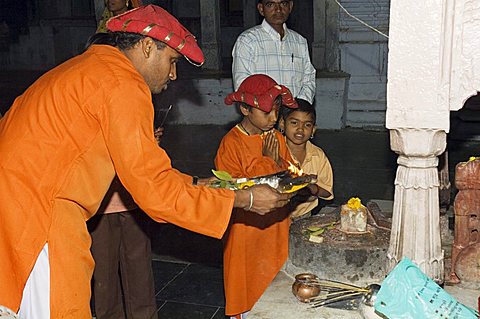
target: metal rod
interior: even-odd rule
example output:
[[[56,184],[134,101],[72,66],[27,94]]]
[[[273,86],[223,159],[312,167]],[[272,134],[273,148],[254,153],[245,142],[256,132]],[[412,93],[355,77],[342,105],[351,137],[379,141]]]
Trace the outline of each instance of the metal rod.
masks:
[[[358,296],[363,294],[365,293],[360,292],[356,292],[354,293],[353,293],[337,297],[325,300],[325,301],[318,302],[314,304],[311,308],[316,308],[333,303],[339,301],[345,301],[350,300],[355,298],[352,297]]]
[[[166,108],[165,114],[163,118],[161,123],[160,123],[159,127],[163,127],[164,124],[166,120],[167,116],[172,108],[173,105],[171,103],[167,109]]]

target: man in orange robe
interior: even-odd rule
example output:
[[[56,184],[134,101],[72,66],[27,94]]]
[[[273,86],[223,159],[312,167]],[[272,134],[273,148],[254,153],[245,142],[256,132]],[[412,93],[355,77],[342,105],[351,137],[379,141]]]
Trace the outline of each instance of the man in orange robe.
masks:
[[[288,197],[267,187],[258,187],[251,190],[235,191],[213,189],[192,185],[192,178],[173,169],[165,151],[158,146],[153,133],[153,107],[150,93],[158,93],[166,88],[168,83],[176,79],[176,62],[183,55],[197,64],[203,63],[203,55],[194,38],[175,18],[159,7],[149,5],[135,9],[111,19],[107,26],[113,33],[99,34],[87,51],[46,73],[22,94],[0,121],[0,305],[17,312],[24,303],[27,287],[41,290],[45,287],[35,287],[36,279],[46,277],[50,287],[46,292],[47,310],[43,315],[32,310],[33,316],[24,318],[90,318],[90,281],[94,265],[90,252],[90,237],[85,223],[96,211],[116,173],[137,204],[154,220],[170,222],[190,230],[218,238],[222,236],[229,223],[232,207],[250,207],[252,211],[263,214],[287,202]],[[36,273],[39,256],[46,256],[47,267]]]

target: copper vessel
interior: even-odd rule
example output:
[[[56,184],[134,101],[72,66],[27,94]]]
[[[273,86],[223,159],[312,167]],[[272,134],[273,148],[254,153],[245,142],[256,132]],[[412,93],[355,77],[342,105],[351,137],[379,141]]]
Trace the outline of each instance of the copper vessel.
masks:
[[[316,275],[309,273],[303,273],[295,276],[295,281],[292,286],[292,291],[293,293],[299,301],[307,303],[311,301],[311,299],[317,297],[320,293],[320,289],[319,285],[315,283],[318,279]]]

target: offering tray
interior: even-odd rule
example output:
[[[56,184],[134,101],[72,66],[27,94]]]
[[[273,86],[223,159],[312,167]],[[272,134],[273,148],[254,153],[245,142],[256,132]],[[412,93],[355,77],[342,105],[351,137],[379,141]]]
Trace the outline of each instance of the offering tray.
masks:
[[[317,181],[317,176],[308,174],[297,176],[289,171],[285,170],[277,173],[249,178],[240,178],[234,179],[227,172],[221,171],[212,171],[218,179],[209,183],[209,187],[216,188],[225,188],[234,190],[243,189],[257,185],[266,184],[274,188],[283,193],[288,193],[295,192]]]

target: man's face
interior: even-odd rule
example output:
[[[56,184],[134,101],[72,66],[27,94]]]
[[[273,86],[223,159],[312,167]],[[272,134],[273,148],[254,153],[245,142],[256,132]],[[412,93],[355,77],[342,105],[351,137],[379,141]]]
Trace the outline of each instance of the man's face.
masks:
[[[157,49],[156,44],[151,53],[152,54],[146,62],[144,70],[145,70],[142,74],[152,93],[157,94],[167,89],[169,82],[177,79],[176,69],[176,65],[181,55],[180,53],[168,46],[162,49]]]
[[[128,10],[126,3],[126,0],[107,0],[106,4],[109,11],[114,12],[112,13],[116,14],[122,13]]]
[[[288,18],[293,8],[293,1],[289,0],[263,0],[256,6],[259,12],[265,19],[270,25],[283,25]]]

